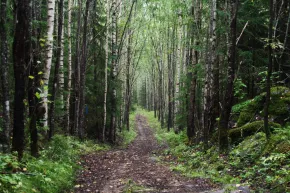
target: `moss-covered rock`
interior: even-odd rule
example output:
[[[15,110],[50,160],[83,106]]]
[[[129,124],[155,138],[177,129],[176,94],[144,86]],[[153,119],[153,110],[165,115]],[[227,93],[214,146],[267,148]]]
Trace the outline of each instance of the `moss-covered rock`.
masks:
[[[290,89],[286,87],[278,86],[276,87],[272,87],[271,90],[271,101],[269,107],[269,117],[276,122],[283,125],[286,123],[290,116]],[[233,112],[235,113],[239,113],[239,117],[237,123],[238,127],[240,127],[248,123],[255,121],[256,116],[261,117],[265,116],[264,115],[264,104],[266,93],[261,93],[261,94],[255,97],[254,99],[246,101],[240,104],[235,105],[233,108]]]
[[[241,141],[241,139],[245,138],[246,137],[254,134],[259,131],[263,131],[264,129],[264,122],[262,121],[256,121],[247,124],[241,127],[236,128],[229,131],[229,136],[231,140],[232,143],[237,143]],[[276,123],[270,122],[269,121],[269,125],[271,129],[276,128],[280,128],[281,126],[281,125]]]
[[[264,96],[259,96],[261,95],[257,96],[254,99],[250,100],[247,102],[245,107],[241,110],[239,118],[237,123],[238,127],[240,127],[246,124],[255,120],[255,115],[259,113],[263,107]]]

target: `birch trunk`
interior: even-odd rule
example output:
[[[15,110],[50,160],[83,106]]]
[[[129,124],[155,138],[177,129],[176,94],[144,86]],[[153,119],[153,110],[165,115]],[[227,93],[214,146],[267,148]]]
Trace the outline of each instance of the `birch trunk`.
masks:
[[[63,120],[64,104],[64,16],[62,19],[63,22],[62,23],[61,43],[60,60],[59,78],[59,93],[60,107],[62,114],[61,112],[62,120]],[[63,123],[63,121],[61,122]]]
[[[53,41],[54,39],[53,34],[54,28],[55,8],[55,0],[49,0],[47,6],[48,4],[47,15],[48,15],[47,20],[48,29],[47,30],[46,50],[46,58],[45,65],[43,71],[43,80],[44,86],[43,97],[40,99],[42,100],[45,111],[43,119],[43,126],[46,127],[47,127],[48,123],[48,98],[48,90],[50,74],[52,62],[53,52]]]
[[[110,10],[110,0],[107,0],[107,17],[106,32],[106,36],[105,49],[106,53],[105,64],[105,82],[104,99],[104,114],[102,134],[102,140],[105,141],[106,126],[107,118],[107,101],[108,83],[108,70],[109,52],[109,28]]]
[[[51,139],[54,133],[55,123],[55,105],[57,92],[59,88],[59,83],[58,85],[60,78],[60,73],[59,75],[61,60],[63,60],[62,51],[62,45],[63,39],[62,41],[63,34],[62,36],[63,30],[63,8],[64,0],[59,0],[59,4],[58,6],[59,10],[58,15],[59,13],[58,23],[58,32],[57,51],[56,62],[54,76],[53,84],[52,95],[51,100],[52,102],[50,106],[49,113],[49,139]]]

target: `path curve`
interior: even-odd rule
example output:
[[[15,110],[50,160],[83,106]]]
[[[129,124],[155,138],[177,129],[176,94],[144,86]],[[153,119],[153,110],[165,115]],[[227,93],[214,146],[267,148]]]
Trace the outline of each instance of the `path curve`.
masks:
[[[115,193],[124,192],[124,189],[129,181],[140,186],[145,187],[136,192],[148,192],[155,193],[159,192],[166,193],[186,193],[201,192],[211,189],[210,181],[198,178],[194,179],[189,179],[181,176],[171,171],[168,167],[157,162],[152,153],[160,148],[150,128],[147,123],[146,118],[137,114],[136,119],[138,135],[134,142],[124,149],[113,150],[106,152],[88,155],[84,156],[82,163],[83,169],[79,174],[76,182],[78,186],[73,190],[77,193],[84,192]]]

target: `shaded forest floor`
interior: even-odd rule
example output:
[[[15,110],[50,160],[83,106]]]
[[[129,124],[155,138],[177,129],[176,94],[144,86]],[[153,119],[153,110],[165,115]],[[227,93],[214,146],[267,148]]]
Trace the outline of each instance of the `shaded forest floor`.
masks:
[[[148,125],[145,117],[137,114],[135,126],[139,136],[126,148],[122,149],[116,149],[105,152],[86,155],[82,157],[81,163],[83,168],[79,173],[76,181],[75,192],[98,192],[107,193],[130,192],[179,192],[183,193],[198,192],[203,192],[215,188],[216,186],[206,179],[197,178],[191,179],[182,176],[175,173],[167,166],[158,162],[158,155],[164,147],[161,147],[157,142],[150,127]]]

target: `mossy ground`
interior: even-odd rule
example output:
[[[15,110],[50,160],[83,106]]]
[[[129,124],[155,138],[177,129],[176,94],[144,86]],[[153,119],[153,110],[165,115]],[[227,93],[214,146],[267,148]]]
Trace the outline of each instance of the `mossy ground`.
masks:
[[[269,191],[275,193],[286,192],[290,192],[290,127],[281,129],[274,129],[270,140],[267,141],[264,133],[257,131],[252,135],[247,137],[239,144],[231,147],[229,154],[225,155],[220,154],[216,146],[212,146],[209,150],[204,151],[202,144],[190,146],[186,145],[186,136],[184,131],[177,135],[172,131],[168,132],[164,129],[160,127],[160,124],[152,112],[143,111],[142,115],[146,116],[150,126],[155,130],[156,134],[155,134],[159,142],[167,142],[170,148],[165,150],[162,159],[170,162],[172,170],[179,172],[188,177],[200,177],[209,178],[218,183],[225,184],[243,184],[250,185],[252,189],[258,192],[262,192]],[[280,126],[275,124],[274,126]]]
[[[244,138],[252,135],[258,132],[264,131],[264,121],[256,121],[244,125],[238,128],[232,129],[229,132],[229,138],[231,139],[231,143],[235,143],[235,144],[242,141]],[[269,126],[272,131],[275,128],[281,128],[281,125],[276,123],[270,122],[269,121]]]
[[[276,87],[272,87],[271,90],[271,99],[269,107],[269,118],[274,122],[284,125],[289,121],[288,119],[290,116],[290,89],[286,87],[278,86]],[[261,93],[261,94],[255,97],[254,99],[248,100],[242,103],[238,104],[233,107],[233,113],[235,114],[239,114],[239,119],[238,117],[237,123],[238,127],[240,127],[250,122],[252,122],[264,116],[264,109],[265,93]]]

